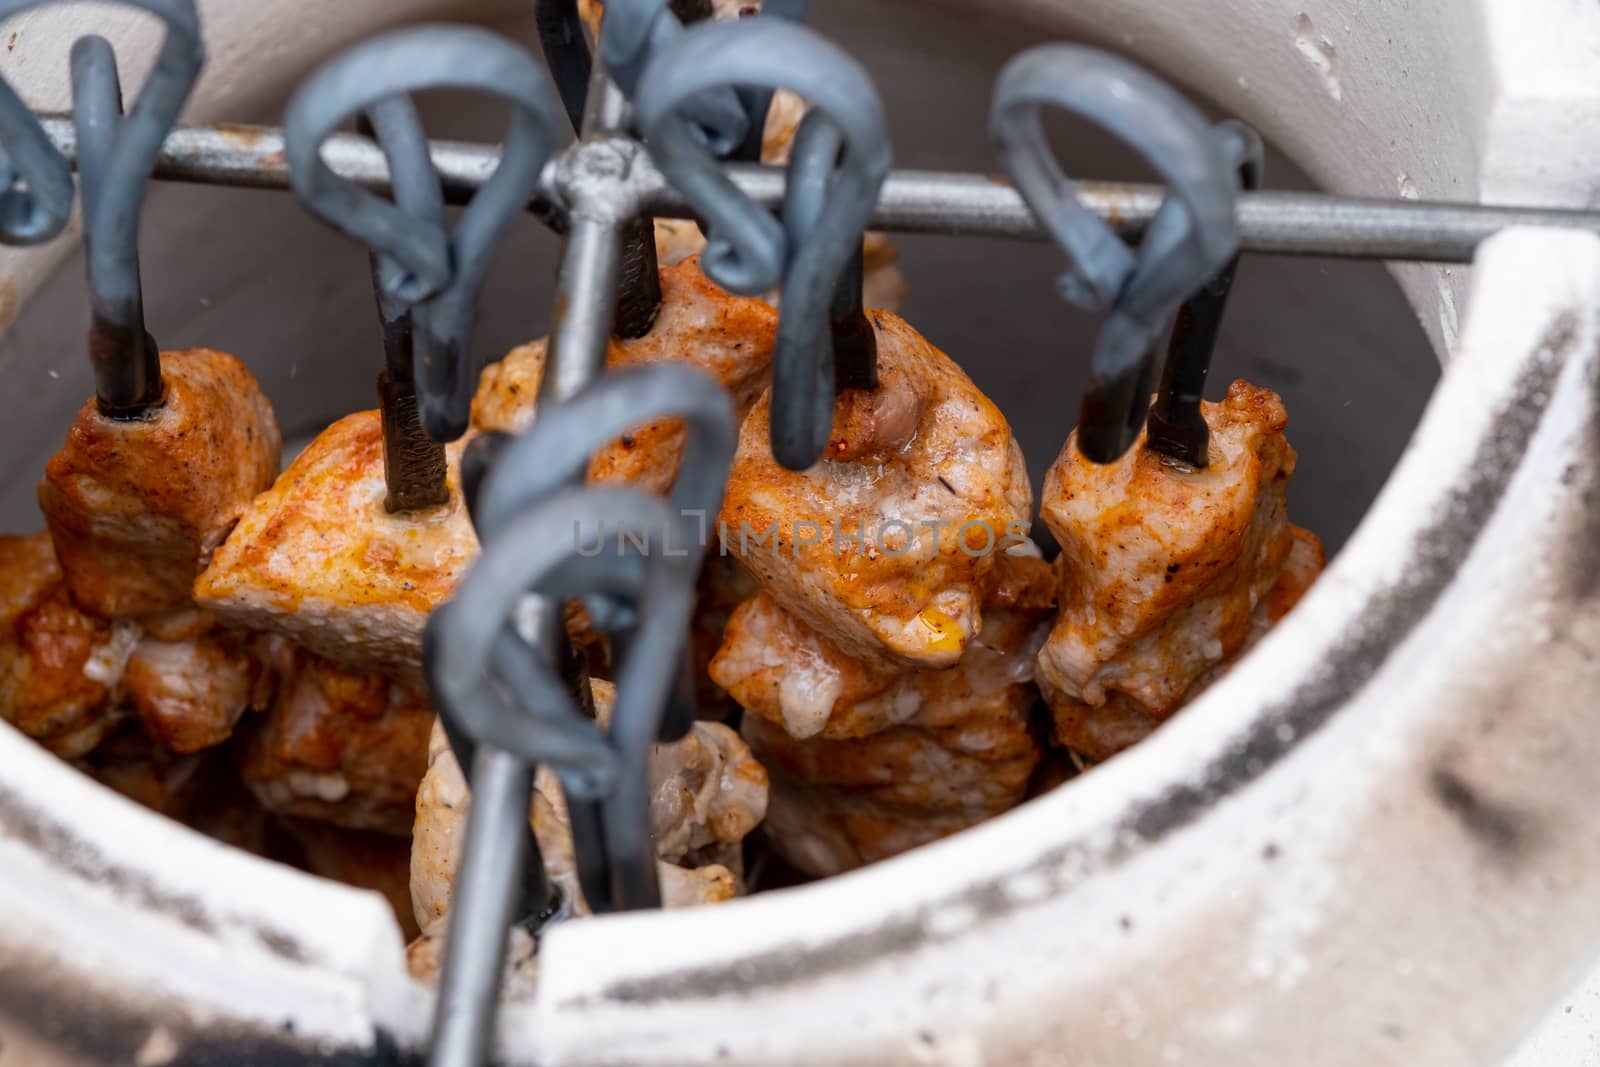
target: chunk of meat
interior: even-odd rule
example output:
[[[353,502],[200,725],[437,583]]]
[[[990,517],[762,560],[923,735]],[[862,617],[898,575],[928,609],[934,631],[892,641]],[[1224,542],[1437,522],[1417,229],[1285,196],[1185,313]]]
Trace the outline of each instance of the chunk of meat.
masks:
[[[219,629],[200,636],[172,642],[147,636],[140,641],[130,657],[123,679],[127,697],[149,735],[176,753],[193,753],[226,741],[259,690],[260,665],[249,655],[244,636]]]
[[[747,707],[742,733],[772,776],[767,832],[776,850],[794,867],[816,876],[840,873],[951,834],[1022,802],[1041,752],[1030,725],[1034,655],[1045,634],[1052,604],[1053,570],[1035,556],[1007,555],[989,580],[981,632],[954,667],[942,670],[864,667],[763,596],[746,603],[737,614],[711,673]]]
[[[979,607],[984,579],[1003,551],[1024,541],[1032,498],[1023,456],[1003,416],[954,363],[895,314],[871,311],[878,344],[880,389],[872,394],[848,390],[840,396],[828,457],[805,472],[791,472],[778,465],[770,450],[770,394],[764,394],[745,421],[721,516],[722,540],[780,606],[853,656],[927,667],[951,667],[981,626]]]
[[[273,813],[326,821],[345,827],[403,836],[410,834],[417,788],[427,767],[428,737],[435,716],[423,693],[377,674],[351,674],[325,660],[281,642],[273,665],[279,676],[277,698],[257,731],[249,739],[242,776],[265,808]]]
[[[948,716],[962,717],[975,702],[1033,679],[1035,653],[1044,635],[1041,626],[1054,606],[1052,565],[1033,555],[1005,554],[988,578],[982,629],[955,667],[939,670],[917,669],[883,661],[869,661],[849,654],[781,608],[768,594],[761,593],[742,604],[730,619],[722,645],[710,667],[710,676],[745,708],[781,726],[797,741],[818,737],[837,741],[858,738],[913,721],[941,723]]]
[[[739,703],[709,676],[709,667],[723,642],[728,624],[740,604],[760,592],[755,581],[736,559],[713,551],[705,558],[698,577],[694,612],[691,618],[690,649],[693,659],[698,719],[726,722],[739,710]]]
[[[818,738],[800,742],[760,715],[746,716],[741,731],[772,776],[766,833],[778,852],[797,869],[819,877],[842,873],[950,835],[1021,803],[1041,751],[1030,730],[1024,700],[1019,707],[995,698],[989,713],[979,712],[946,726],[906,725],[845,742]]]
[[[1145,739],[1167,720],[1151,712],[1134,697],[1113,690],[1105,702],[1097,707],[1047,687],[1044,693],[1053,717],[1056,741],[1089,762],[1101,762]],[[1323,547],[1316,535],[1301,527],[1291,526],[1292,547],[1275,584],[1253,611],[1249,631],[1243,644],[1231,655],[1199,676],[1184,694],[1179,707],[1190,702],[1217,679],[1270,630],[1275,623],[1288,614],[1321,573],[1325,560]]]
[[[1062,546],[1061,613],[1039,657],[1039,681],[1054,712],[1060,738],[1088,759],[1103,759],[1140,739],[1194,695],[1196,684],[1233,658],[1271,622],[1274,602],[1284,612],[1321,567],[1321,547],[1309,533],[1296,533],[1287,520],[1285,494],[1297,458],[1282,434],[1288,418],[1277,395],[1238,380],[1222,402],[1203,405],[1212,433],[1210,465],[1200,472],[1177,467],[1140,445],[1116,463],[1098,467],[1080,456],[1072,439],[1047,476],[1042,516]],[[1273,595],[1296,545],[1300,547],[1283,592]]]
[[[0,537],[0,717],[63,759],[77,759],[95,748],[123,715],[112,698],[139,633],[136,625],[127,622],[109,623],[85,614],[73,603],[56,562],[49,534],[26,537]]]
[[[282,633],[327,659],[353,670],[379,669],[420,685],[422,629],[431,610],[447,599],[479,548],[461,497],[459,467],[464,441],[447,446],[449,502],[434,509],[394,514],[387,512],[381,418],[375,409],[343,417],[316,437],[267,491],[258,496],[194,585],[195,601],[237,628]]]
[[[653,829],[659,856],[658,868],[664,907],[679,908],[728,900],[739,890],[738,846],[766,813],[766,773],[734,731],[717,723],[696,723],[683,741],[657,747],[650,760]],[[411,902],[424,935],[408,949],[408,965],[414,976],[432,980],[438,973],[470,798],[465,779],[440,726],[435,727],[430,738],[428,771],[419,791],[411,860]],[[566,895],[575,915],[589,914],[579,886],[566,806],[558,781],[543,768],[537,774],[529,816],[548,874]],[[514,941],[507,976],[512,989],[528,990],[536,973],[531,939]],[[607,722],[616,691],[607,682],[592,682],[598,718]]]
[[[606,360],[609,369],[664,362],[682,362],[706,372],[728,390],[737,418],[743,418],[768,382],[776,325],[776,313],[760,300],[730,295],[712,284],[700,271],[698,257],[661,270],[663,301],[652,329],[641,338],[611,342]],[[684,424],[678,419],[663,419],[641,426],[599,453],[590,466],[590,480],[637,485],[655,492],[667,492],[675,478],[683,447]],[[503,360],[486,368],[471,410],[474,428],[519,433],[532,423],[545,359],[544,340],[515,348]]]
[[[50,460],[37,494],[73,599],[81,608],[101,618],[132,617],[188,607],[192,583],[257,494],[270,485],[279,468],[282,441],[272,410],[256,381],[236,358],[207,348],[161,353],[166,392],[163,404],[142,418],[125,420],[102,416],[92,398],[84,405],[61,450]]]

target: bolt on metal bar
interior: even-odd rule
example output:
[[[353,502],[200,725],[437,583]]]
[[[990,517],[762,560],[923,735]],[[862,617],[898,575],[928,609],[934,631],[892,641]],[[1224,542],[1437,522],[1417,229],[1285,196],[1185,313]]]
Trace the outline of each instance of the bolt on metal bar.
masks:
[[[1239,196],[1240,248],[1250,253],[1457,263],[1469,263],[1481,241],[1512,225],[1600,230],[1600,212],[1266,191]],[[1042,239],[1042,233],[1020,196],[1004,179],[983,175],[899,170],[888,176],[871,222],[874,228],[893,232]],[[153,175],[163,180],[282,190],[290,185],[280,130],[268,127],[220,125],[180,127],[167,137]],[[1079,196],[1124,236],[1137,237],[1158,208],[1164,191],[1157,185],[1080,181]],[[452,202],[462,202],[493,172],[498,156],[494,146],[434,140],[431,151]],[[379,149],[356,135],[335,135],[324,145],[324,155],[334,172],[378,191],[388,190],[388,169]],[[645,158],[637,178],[648,213],[665,217],[691,217],[687,205]],[[775,209],[781,204],[785,179],[780,168],[747,165],[728,168],[734,179],[750,197]],[[43,128],[65,156],[76,163],[76,142],[70,118],[42,115]],[[529,208],[559,226],[565,216],[547,179],[547,189]]]

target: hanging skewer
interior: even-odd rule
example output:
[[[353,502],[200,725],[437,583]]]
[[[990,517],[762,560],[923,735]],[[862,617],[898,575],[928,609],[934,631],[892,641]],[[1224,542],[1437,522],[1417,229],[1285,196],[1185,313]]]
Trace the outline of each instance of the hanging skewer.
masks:
[[[365,244],[382,249],[397,269],[385,272],[384,284],[391,297],[411,303],[415,334],[414,370],[422,425],[434,441],[452,441],[465,431],[481,365],[472,352],[470,340],[478,290],[508,220],[529,201],[555,145],[559,111],[547,75],[522,49],[487,31],[461,26],[431,26],[392,31],[361,43],[315,73],[296,95],[285,115],[285,147],[296,191],[317,215]],[[478,188],[452,234],[440,226],[429,225],[335,175],[326,164],[319,147],[352,111],[366,109],[387,98],[426,88],[454,88],[483,92],[511,103],[510,121],[497,168]]]
[[[1154,76],[1117,56],[1080,46],[1056,45],[1030,49],[1008,63],[997,82],[990,122],[991,133],[1005,168],[1068,259],[1068,271],[1059,279],[1063,295],[1076,304],[1107,311],[1095,346],[1075,438],[1079,451],[1092,462],[1109,463],[1123,455],[1142,431],[1149,400],[1155,350],[1179,304],[1237,254],[1234,172],[1215,133],[1191,104]],[[1135,251],[1078,201],[1045,139],[1040,112],[1048,104],[1092,120],[1137,149],[1170,182],[1169,193]]]
[[[375,248],[368,253],[386,360],[377,380],[383,435],[387,511],[394,512],[421,510],[446,504],[450,500],[444,446],[429,439],[421,424],[414,375],[413,321],[409,305],[395,296],[388,275],[404,269]],[[408,99],[391,96],[357,118],[357,131],[374,139],[383,147],[394,177],[396,203],[427,225],[443,228],[445,212],[441,188],[428,156],[422,128]]]
[[[733,293],[757,294],[782,281],[779,329],[773,364],[772,449],[782,465],[797,470],[810,468],[822,454],[833,424],[834,376],[828,313],[844,267],[860,248],[861,234],[890,162],[885,118],[873,84],[862,67],[817,34],[784,20],[756,18],[739,22],[701,25],[661,49],[652,59],[639,85],[639,121],[662,169],[707,221],[707,244],[700,263],[709,277]],[[794,88],[813,105],[802,125],[808,150],[790,170],[806,179],[791,182],[782,224],[743,195],[708,152],[678,108],[715,90],[752,85]],[[821,196],[813,167],[836,161]]]
[[[115,54],[106,39],[92,34],[76,41],[71,54],[75,131],[80,150],[79,162],[92,315],[88,341],[100,411],[118,418],[137,418],[163,398],[159,349],[146,330],[138,254],[139,222],[151,164],[196,81],[205,57],[193,4],[150,2],[136,4],[163,17],[167,25],[161,53],[133,110],[124,116]]]
[[[1194,296],[1179,309],[1168,346],[1161,383],[1148,415],[1147,448],[1196,470],[1208,467],[1210,432],[1201,409],[1206,382],[1226,306],[1240,258],[1237,254]],[[1226,140],[1224,148],[1230,159],[1235,159],[1242,189],[1258,190],[1264,178],[1265,150],[1259,135],[1242,123],[1232,121],[1219,124],[1218,131]]]

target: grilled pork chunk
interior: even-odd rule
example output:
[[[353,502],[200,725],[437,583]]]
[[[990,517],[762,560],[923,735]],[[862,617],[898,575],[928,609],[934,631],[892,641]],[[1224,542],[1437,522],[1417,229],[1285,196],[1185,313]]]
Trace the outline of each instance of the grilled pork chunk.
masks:
[[[72,599],[81,609],[101,618],[135,617],[188,607],[192,583],[258,493],[270,486],[279,468],[282,442],[273,412],[255,380],[236,358],[207,348],[161,353],[165,402],[142,418],[122,420],[101,415],[93,398],[84,405],[61,450],[49,461],[38,495]]]
[[[837,400],[833,433],[824,459],[806,472],[787,471],[770,452],[770,394],[764,394],[745,420],[721,516],[723,542],[779,606],[855,658],[926,667],[952,667],[981,628],[979,607],[984,580],[1006,549],[1024,541],[1032,497],[1022,454],[1003,416],[954,363],[900,318],[888,312],[868,313],[877,333],[880,388],[871,392],[847,390]]]
[[[1041,753],[1030,724],[1034,654],[1044,637],[1053,603],[1053,568],[1034,555],[1004,555],[987,583],[982,630],[954,667],[930,670],[861,663],[761,595],[743,604],[730,622],[724,644],[712,666],[712,676],[748,709],[741,729],[773,778],[766,833],[779,853],[794,867],[816,876],[840,873],[953,833],[1020,803]]]
[[[1198,472],[1180,468],[1139,444],[1118,462],[1100,467],[1082,458],[1071,438],[1046,477],[1042,516],[1062,546],[1059,618],[1039,655],[1039,682],[1056,716],[1060,739],[1089,760],[1103,759],[1140,739],[1179,708],[1216,669],[1237,657],[1251,638],[1286,612],[1321,568],[1322,550],[1314,536],[1289,525],[1284,495],[1297,458],[1283,435],[1288,415],[1275,393],[1237,380],[1223,401],[1202,408],[1212,433],[1209,467]]]

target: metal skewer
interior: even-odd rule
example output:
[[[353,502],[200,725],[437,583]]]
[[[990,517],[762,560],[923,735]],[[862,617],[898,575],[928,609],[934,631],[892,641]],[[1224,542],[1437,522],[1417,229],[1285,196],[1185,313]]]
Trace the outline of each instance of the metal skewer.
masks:
[[[1364,198],[1314,193],[1271,191],[1240,194],[1238,215],[1241,250],[1248,253],[1469,264],[1482,240],[1513,226],[1580,229],[1600,233],[1600,212],[1439,201]],[[1044,234],[1017,192],[1003,179],[988,175],[898,169],[887,177],[869,225],[890,232],[1043,240]],[[290,188],[281,131],[270,126],[181,126],[166,138],[152,176],[162,180],[279,190]],[[1075,183],[1079,200],[1125,237],[1140,235],[1163,201],[1164,188],[1148,184],[1083,181]],[[450,204],[464,203],[495,169],[499,154],[493,146],[435,139],[430,147]],[[336,134],[328,138],[321,153],[335,174],[375,191],[388,192],[390,176],[381,151],[361,137]],[[693,218],[687,203],[641,153],[632,176],[647,212],[658,217]],[[769,209],[781,206],[785,185],[784,168],[731,164],[725,171],[748,197]],[[69,117],[45,115],[40,122],[53,143],[71,163],[77,162],[76,140]],[[562,215],[546,173],[545,190],[530,203],[530,209],[548,218]]]
[[[1179,309],[1169,341],[1160,387],[1147,415],[1147,448],[1196,471],[1208,467],[1210,433],[1202,409],[1204,389],[1240,257],[1236,253],[1225,267]],[[1264,145],[1254,130],[1240,122],[1226,121],[1219,128],[1242,156],[1238,169],[1243,190],[1258,190],[1264,179]]]

